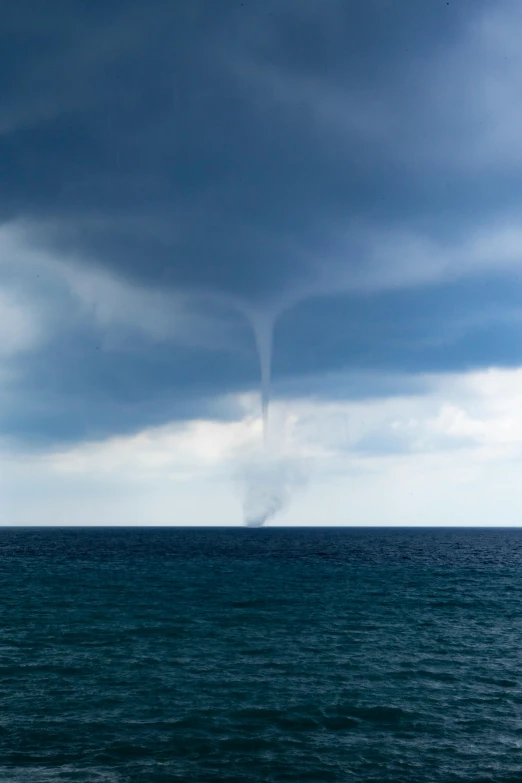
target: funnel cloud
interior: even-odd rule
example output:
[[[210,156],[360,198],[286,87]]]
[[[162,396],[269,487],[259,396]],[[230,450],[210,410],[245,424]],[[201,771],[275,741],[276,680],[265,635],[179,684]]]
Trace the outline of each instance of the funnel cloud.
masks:
[[[262,434],[260,443],[243,460],[240,470],[240,480],[243,496],[244,523],[247,527],[256,528],[261,527],[286,508],[294,492],[305,484],[307,473],[302,462],[295,455],[291,458],[285,454],[282,433],[278,432],[270,421],[270,412],[272,369],[272,358],[274,343],[274,329],[283,309],[268,308],[264,309],[258,308],[244,310],[254,333],[260,369],[260,391]]]

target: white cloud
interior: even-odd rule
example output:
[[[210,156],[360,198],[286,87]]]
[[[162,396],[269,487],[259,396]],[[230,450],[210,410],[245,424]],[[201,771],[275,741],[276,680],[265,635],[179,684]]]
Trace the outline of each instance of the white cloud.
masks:
[[[118,476],[124,474],[134,481],[145,481],[160,474],[169,480],[184,481],[197,476],[207,476],[219,470],[224,461],[231,459],[236,450],[242,448],[255,439],[260,430],[260,422],[250,418],[245,421],[232,423],[198,420],[180,424],[168,425],[144,431],[130,437],[115,437],[103,442],[83,444],[61,452],[54,452],[42,458],[51,471],[62,474]]]
[[[425,394],[360,401],[325,402],[306,400],[274,402],[271,423],[275,455],[312,464],[311,486],[297,490],[290,507],[275,520],[280,524],[517,524],[522,495],[522,370],[492,370],[485,372],[424,378],[429,391]],[[4,519],[7,523],[42,524],[241,524],[241,499],[237,484],[238,469],[249,458],[262,436],[257,397],[247,395],[239,400],[246,414],[241,422],[195,421],[146,430],[136,435],[77,445],[67,450],[38,455],[3,453],[0,470]]]

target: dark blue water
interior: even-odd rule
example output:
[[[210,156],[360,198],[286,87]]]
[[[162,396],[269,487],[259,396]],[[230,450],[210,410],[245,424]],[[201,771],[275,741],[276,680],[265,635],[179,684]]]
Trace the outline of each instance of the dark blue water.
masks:
[[[522,782],[522,530],[228,529],[10,529],[0,529],[0,778],[2,782],[98,781],[107,783],[177,781],[307,781]]]

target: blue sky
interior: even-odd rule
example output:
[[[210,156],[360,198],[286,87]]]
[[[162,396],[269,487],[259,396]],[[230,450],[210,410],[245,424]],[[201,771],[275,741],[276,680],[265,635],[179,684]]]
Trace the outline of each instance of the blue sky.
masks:
[[[274,323],[271,431],[277,439],[277,458],[307,476],[289,489],[292,501],[277,519],[282,524],[516,524],[519,439],[518,391],[522,369],[522,205],[519,192],[522,172],[522,10],[514,0],[393,1],[283,0],[260,2],[97,2],[24,0],[1,11],[0,44],[0,443],[2,514],[5,523],[241,524],[241,468],[260,440],[259,367],[252,325],[270,317]]]

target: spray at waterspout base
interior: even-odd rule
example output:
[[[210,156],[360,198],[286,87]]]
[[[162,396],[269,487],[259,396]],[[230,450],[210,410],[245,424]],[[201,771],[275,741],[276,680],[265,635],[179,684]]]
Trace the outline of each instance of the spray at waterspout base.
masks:
[[[247,527],[255,528],[260,527],[273,518],[286,507],[295,489],[306,481],[306,472],[303,464],[299,461],[269,449],[265,443],[255,453],[251,454],[247,460],[243,461],[241,472],[243,491],[244,523]]]

